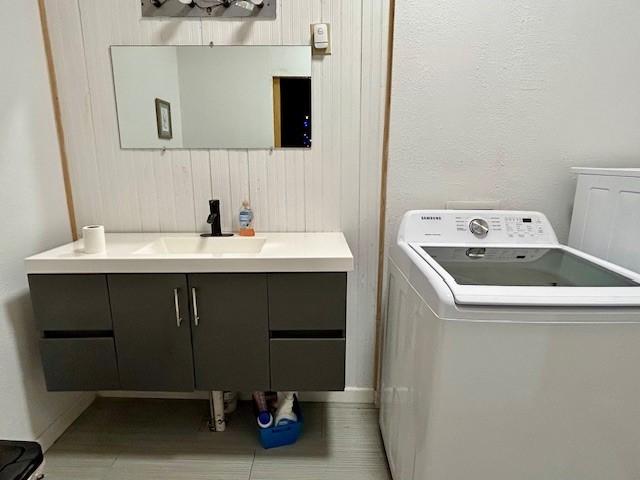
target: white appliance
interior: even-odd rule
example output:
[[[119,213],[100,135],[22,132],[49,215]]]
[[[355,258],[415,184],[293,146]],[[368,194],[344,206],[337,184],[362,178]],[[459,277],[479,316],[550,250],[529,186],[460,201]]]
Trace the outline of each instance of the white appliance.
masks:
[[[536,212],[423,210],[406,212],[389,256],[389,294],[385,324],[381,387],[380,425],[394,480],[638,480],[640,474],[640,275],[558,243],[554,231],[544,215]]]
[[[569,245],[640,273],[640,251],[638,247],[640,235],[640,168],[573,168],[578,177],[569,241]]]

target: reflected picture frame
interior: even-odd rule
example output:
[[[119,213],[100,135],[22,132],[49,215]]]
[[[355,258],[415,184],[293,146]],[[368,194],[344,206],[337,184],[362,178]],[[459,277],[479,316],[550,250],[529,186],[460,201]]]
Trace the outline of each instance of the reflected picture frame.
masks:
[[[171,106],[169,102],[156,97],[155,102],[156,119],[157,125],[158,138],[169,140],[173,138],[172,131]]]

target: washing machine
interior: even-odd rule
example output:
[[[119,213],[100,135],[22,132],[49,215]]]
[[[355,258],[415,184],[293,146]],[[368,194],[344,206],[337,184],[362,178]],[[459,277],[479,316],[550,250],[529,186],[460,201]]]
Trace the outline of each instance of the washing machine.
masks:
[[[640,275],[559,243],[547,218],[539,212],[426,210],[406,212],[388,258],[388,296],[384,323],[380,397],[380,427],[394,480],[640,480]]]

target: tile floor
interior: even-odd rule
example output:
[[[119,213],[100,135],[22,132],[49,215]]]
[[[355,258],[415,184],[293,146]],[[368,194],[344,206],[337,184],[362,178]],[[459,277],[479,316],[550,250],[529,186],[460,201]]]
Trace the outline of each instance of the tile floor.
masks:
[[[229,420],[227,431],[223,433],[210,433],[207,427],[208,402],[199,400],[164,400],[99,398],[65,433],[46,454],[46,480],[182,480],[223,480],[342,480],[391,480],[377,424],[377,409],[367,405],[321,404],[304,403],[305,430],[297,445],[264,451],[257,441],[254,422],[249,404],[242,403]]]

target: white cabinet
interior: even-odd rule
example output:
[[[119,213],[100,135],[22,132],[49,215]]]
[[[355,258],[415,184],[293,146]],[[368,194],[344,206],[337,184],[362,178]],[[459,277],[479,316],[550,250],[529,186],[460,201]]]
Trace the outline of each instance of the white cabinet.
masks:
[[[573,247],[627,268],[640,272],[640,251],[637,247],[640,236],[640,169],[576,168],[578,179],[569,241],[569,245]]]

